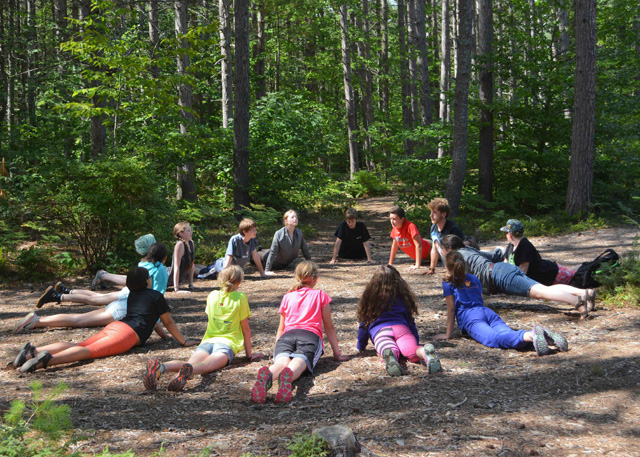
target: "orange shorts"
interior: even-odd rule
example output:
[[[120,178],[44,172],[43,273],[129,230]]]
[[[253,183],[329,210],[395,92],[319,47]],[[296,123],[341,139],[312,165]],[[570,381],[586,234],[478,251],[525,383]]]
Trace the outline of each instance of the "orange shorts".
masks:
[[[90,351],[90,355],[92,359],[111,356],[123,353],[137,345],[139,340],[135,331],[128,325],[119,321],[116,321],[109,324],[97,334],[78,344],[78,346],[87,347]]]

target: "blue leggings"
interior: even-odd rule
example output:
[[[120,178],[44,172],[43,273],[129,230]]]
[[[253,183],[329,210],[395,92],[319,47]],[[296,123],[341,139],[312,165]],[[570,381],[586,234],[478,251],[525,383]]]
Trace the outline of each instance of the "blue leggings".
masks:
[[[527,347],[532,343],[523,340],[524,330],[513,330],[492,310],[483,306],[478,306],[464,310],[456,316],[459,328],[464,330],[476,341],[488,347],[508,349],[519,349]]]

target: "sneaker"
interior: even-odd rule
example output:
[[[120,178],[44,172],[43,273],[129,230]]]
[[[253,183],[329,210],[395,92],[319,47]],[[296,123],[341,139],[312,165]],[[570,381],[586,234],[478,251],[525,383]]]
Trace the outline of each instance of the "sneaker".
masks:
[[[143,378],[143,383],[146,390],[157,390],[157,381],[161,374],[161,364],[158,358],[155,357],[148,359],[147,363],[146,372]]]
[[[428,374],[434,374],[442,370],[441,364],[436,352],[435,348],[432,344],[428,343],[423,346],[425,355],[424,360],[427,367]]]
[[[550,329],[543,327],[543,331],[545,335],[547,342],[552,344],[556,346],[560,352],[567,352],[569,348],[568,347],[568,343],[565,337],[558,333]]]
[[[36,308],[41,308],[44,304],[53,302],[57,303],[61,303],[61,294],[55,291],[53,287],[49,286],[45,291],[43,295],[39,298],[36,304]]]
[[[22,346],[14,360],[13,364],[15,368],[21,367],[27,360],[27,356],[35,357],[35,347],[28,342]]]
[[[57,282],[54,286],[54,290],[60,294],[69,294],[71,293],[71,289],[66,286],[61,282]]]
[[[384,349],[382,356],[385,362],[385,368],[388,374],[393,377],[401,376],[401,370],[400,365],[396,357],[391,349],[387,348],[388,349]]]
[[[185,363],[181,367],[177,376],[169,383],[168,388],[169,391],[177,392],[183,390],[188,380],[191,376],[193,372],[193,367],[190,363]]]
[[[26,330],[31,330],[35,324],[39,321],[39,317],[34,313],[36,312],[31,312],[20,321],[18,323],[14,328],[13,333],[16,334],[20,333]]]
[[[91,283],[91,290],[93,291],[97,290],[97,289],[101,282],[101,277],[108,273],[104,270],[98,270],[94,278]]]
[[[597,290],[595,289],[587,289],[586,293],[587,301],[587,307],[586,305],[587,312],[591,312],[595,310],[596,302],[596,298]]]
[[[49,361],[54,357],[47,351],[40,351],[38,355],[28,360],[20,367],[20,372],[25,373],[36,371],[38,363],[42,362],[42,368],[47,368]]]
[[[589,292],[587,289],[582,297],[578,297],[578,301],[576,305],[575,304],[575,309],[579,312],[581,320],[588,318],[589,308]]]
[[[264,366],[259,369],[256,381],[252,389],[252,401],[256,403],[264,404],[266,400],[266,395],[267,391],[271,388],[272,384],[272,374],[267,366]]]
[[[278,379],[279,383],[279,387],[274,400],[275,403],[286,403],[290,401],[292,394],[292,388],[293,372],[289,367],[285,367],[280,373]]]
[[[536,325],[532,328],[533,338],[533,345],[536,352],[538,356],[548,355],[550,352],[545,335],[543,327]]]

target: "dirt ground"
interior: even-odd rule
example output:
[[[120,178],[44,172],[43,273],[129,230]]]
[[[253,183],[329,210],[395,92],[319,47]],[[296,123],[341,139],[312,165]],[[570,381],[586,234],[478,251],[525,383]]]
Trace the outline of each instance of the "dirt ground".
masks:
[[[342,424],[352,427],[367,456],[603,456],[640,456],[640,309],[599,307],[586,322],[565,305],[502,295],[486,298],[486,304],[498,312],[511,327],[527,329],[541,323],[566,335],[571,351],[539,358],[535,352],[491,349],[462,337],[436,344],[445,372],[429,377],[421,365],[407,364],[405,377],[389,378],[371,346],[364,356],[340,363],[333,361],[329,344],[314,377],[305,376],[298,381],[290,404],[273,405],[273,390],[266,405],[253,405],[249,396],[258,369],[266,361],[249,363],[240,357],[222,371],[190,380],[184,393],[175,394],[164,390],[171,376],[162,377],[160,391],[146,393],[141,381],[147,357],[188,360],[193,348],[182,348],[174,341],[160,341],[154,334],[147,344],[124,355],[21,375],[8,364],[25,340],[39,346],[56,341],[78,342],[95,333],[96,329],[64,329],[38,330],[24,335],[12,335],[13,324],[31,310],[43,289],[39,285],[31,289],[0,290],[0,314],[2,318],[0,355],[7,363],[0,372],[0,409],[4,411],[12,399],[29,397],[28,383],[37,378],[47,387],[64,380],[70,387],[61,400],[71,405],[73,425],[86,436],[76,447],[89,456],[108,445],[112,453],[133,449],[138,455],[149,455],[163,446],[169,456],[197,455],[207,447],[211,455],[238,456],[248,452],[261,455],[290,455],[285,446],[294,434],[327,425]],[[375,266],[354,262],[329,265],[337,220],[323,220],[310,249],[322,272],[317,286],[333,297],[332,312],[343,354],[354,354],[357,325],[355,314],[357,301]],[[254,352],[271,354],[278,322],[278,304],[293,280],[291,272],[280,273],[273,279],[261,280],[255,271],[249,272],[241,289],[249,298]],[[570,267],[592,259],[606,247],[613,247],[620,253],[630,250],[638,229],[631,226],[549,238],[531,238],[543,255]],[[446,329],[446,313],[441,286],[441,268],[434,277],[403,273],[421,301],[417,322],[422,343]],[[207,294],[216,284],[211,281],[196,282],[199,290],[190,294],[167,293],[174,317],[185,336],[201,337],[207,324],[203,309]],[[387,261],[390,244],[387,210],[392,204],[392,198],[378,198],[361,202],[361,220],[366,222],[373,237],[374,257],[379,264]],[[42,309],[42,314],[91,311],[92,307],[80,305],[48,305]],[[402,272],[413,262],[401,253],[395,262]],[[89,288],[89,278],[79,278],[68,283],[74,288]],[[481,246],[494,248],[496,241]],[[429,227],[419,227],[424,236]]]

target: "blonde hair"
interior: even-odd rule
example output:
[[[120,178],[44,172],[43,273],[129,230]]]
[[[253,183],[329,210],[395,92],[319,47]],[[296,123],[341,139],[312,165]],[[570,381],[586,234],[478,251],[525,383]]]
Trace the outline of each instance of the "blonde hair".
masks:
[[[305,260],[298,264],[295,270],[295,276],[296,282],[294,286],[290,290],[289,288],[289,292],[297,290],[303,287],[307,286],[318,278],[318,265],[314,262],[309,260]]]
[[[238,232],[242,235],[244,236],[248,231],[254,228],[257,228],[256,223],[251,219],[247,218],[243,218],[240,222],[238,228]]]
[[[220,272],[218,276],[218,280],[221,290],[225,293],[231,292],[234,287],[242,282],[244,277],[244,273],[242,268],[237,265],[230,265],[225,268]]]
[[[188,222],[179,222],[174,226],[173,233],[176,239],[180,240],[181,239],[180,234],[181,233],[188,227],[190,227],[190,223]]]
[[[283,220],[283,225],[286,225],[286,222],[289,216],[293,214],[294,214],[297,216],[298,216],[297,212],[295,210],[291,209],[284,213]]]

